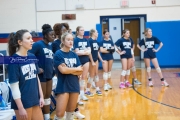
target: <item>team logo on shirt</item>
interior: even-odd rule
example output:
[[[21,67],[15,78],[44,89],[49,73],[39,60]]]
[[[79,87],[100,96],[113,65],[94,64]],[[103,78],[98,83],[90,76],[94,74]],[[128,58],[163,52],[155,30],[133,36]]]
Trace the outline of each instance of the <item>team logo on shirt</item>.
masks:
[[[52,50],[45,48],[43,48],[46,58],[54,59],[53,58],[53,54]]]
[[[78,42],[78,47],[79,45],[80,50],[85,50],[87,45],[87,42]]]
[[[154,41],[147,41],[149,42],[145,42],[146,48],[153,48],[154,44]]]
[[[73,65],[76,65],[77,61],[76,62],[76,58],[64,58],[64,59],[66,66],[71,68],[75,66]]]
[[[23,75],[27,74],[27,76],[25,76],[25,80],[27,80],[31,79],[36,78],[36,73],[35,75],[36,67],[34,63],[30,64],[28,64],[21,67],[21,72],[22,70]]]
[[[112,48],[111,47],[111,44],[107,43],[103,43],[103,48],[108,49]]]
[[[131,49],[131,43],[129,42],[123,42],[123,45],[125,49]]]
[[[98,50],[99,47],[97,43],[93,43],[93,48],[94,50]]]

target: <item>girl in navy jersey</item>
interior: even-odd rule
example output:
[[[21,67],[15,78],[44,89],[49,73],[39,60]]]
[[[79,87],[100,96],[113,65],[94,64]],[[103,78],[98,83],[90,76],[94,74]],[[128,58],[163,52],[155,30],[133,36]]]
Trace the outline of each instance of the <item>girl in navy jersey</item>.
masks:
[[[51,42],[53,43],[51,44],[53,53],[57,52],[56,51],[60,49],[61,39],[61,35],[69,30],[69,25],[66,23],[56,23],[53,27],[54,32],[56,36],[56,37],[55,41]]]
[[[169,85],[166,81],[163,76],[157,60],[156,55],[155,53],[159,51],[163,45],[163,44],[157,37],[153,36],[152,35],[152,30],[149,28],[148,27],[145,31],[145,38],[141,40],[137,46],[140,50],[144,52],[144,59],[147,70],[147,73],[149,82],[149,86],[152,87],[153,85],[152,79],[151,76],[151,71],[150,62],[151,60],[158,74],[161,79],[162,83],[162,85],[168,87]],[[159,46],[156,50],[155,48],[155,44],[159,44]],[[145,47],[145,49],[142,49],[141,46],[144,45]]]
[[[115,50],[113,41],[109,38],[109,32],[107,31],[105,31],[103,32],[104,36],[104,41],[103,39],[100,43],[100,50],[102,59],[104,60],[103,65],[103,69],[104,73],[103,74],[103,78],[105,82],[104,86],[104,90],[107,91],[110,89],[112,89],[112,88],[108,82],[108,78],[112,77],[111,76],[111,72],[113,61],[113,53]]]
[[[50,104],[50,97],[52,89],[52,81],[54,68],[53,67],[53,54],[52,50],[51,45],[48,44],[48,43],[53,41],[54,39],[54,33],[50,25],[48,24],[44,24],[42,27],[43,40],[40,40],[34,43],[32,48],[29,52],[33,53],[38,59],[39,60],[38,65],[40,69],[40,73],[38,74],[41,84],[44,96],[44,99],[45,103],[43,108],[44,118],[45,120],[49,120],[50,118],[50,108],[49,110]]]
[[[98,34],[97,30],[93,29],[91,29],[90,32],[90,37],[88,41],[89,41],[91,48],[91,54],[89,56],[90,60],[89,67],[90,65],[89,70],[90,71],[88,80],[90,84],[91,83],[92,84],[94,78],[96,85],[96,94],[98,95],[102,95],[102,94],[99,87],[99,82],[98,69],[99,65],[98,58],[102,61],[103,64],[104,62],[101,57],[99,51],[99,46],[97,40],[96,40],[98,36]]]
[[[78,26],[76,29],[77,36],[74,41],[74,46],[75,52],[79,57],[81,63],[83,67],[83,71],[80,81],[80,88],[81,86],[80,95],[80,99],[84,100],[88,100],[88,99],[84,94],[85,80],[87,79],[87,75],[89,68],[89,56],[91,52],[90,45],[89,46],[89,41],[87,39],[83,38],[84,32],[84,28],[82,26]],[[93,96],[93,95],[90,91],[89,89],[91,85],[89,81],[87,84],[86,94],[89,96]]]
[[[128,78],[129,80],[130,70],[130,69],[132,65],[132,60],[133,54],[132,56],[133,41],[129,38],[130,36],[130,31],[128,29],[124,29],[126,30],[123,30],[123,35],[121,39],[120,37],[120,39],[116,41],[115,45],[121,49],[121,51],[117,51],[117,53],[121,56],[122,68],[120,83],[119,87],[122,88],[131,87],[133,86],[129,83]],[[125,79],[125,83],[124,81]]]
[[[17,60],[13,62],[11,60],[8,66],[9,80],[9,81],[11,88],[13,98],[11,104],[12,109],[16,110],[15,111],[16,116],[17,120],[43,120],[43,117],[42,112],[40,107],[43,107],[44,101],[43,95],[41,87],[38,76],[37,77],[38,72],[38,68],[37,61],[35,61],[36,57],[33,54],[26,52],[32,48],[32,46],[33,42],[31,34],[26,30],[20,30],[15,33],[11,33],[9,37],[8,48],[10,59],[12,59]],[[16,61],[18,60],[22,60],[20,61]]]
[[[60,50],[61,36],[62,34],[67,33],[67,32],[69,29],[69,25],[66,23],[60,23],[62,24],[58,23],[56,24],[55,24],[53,28],[54,32],[56,35],[56,39],[52,44],[52,49],[53,53],[54,53],[59,50]],[[77,118],[82,119],[80,118],[85,118],[85,116],[80,113],[78,107],[78,103],[81,104],[79,103],[83,104],[83,102],[79,101],[78,100],[77,107],[75,110],[75,114],[73,115]]]
[[[57,86],[55,92],[55,93],[57,96],[57,104],[56,115],[54,119],[55,120],[63,120],[63,117],[66,110],[66,120],[73,120],[73,116],[74,112],[73,112],[76,107],[78,97],[80,89],[79,82],[79,78],[78,76],[82,74],[82,69],[80,61],[78,57],[75,53],[70,50],[73,45],[73,37],[71,34],[67,33],[66,33],[62,35],[61,39],[62,43],[61,44],[61,49],[56,52],[54,56],[54,63],[58,80]]]

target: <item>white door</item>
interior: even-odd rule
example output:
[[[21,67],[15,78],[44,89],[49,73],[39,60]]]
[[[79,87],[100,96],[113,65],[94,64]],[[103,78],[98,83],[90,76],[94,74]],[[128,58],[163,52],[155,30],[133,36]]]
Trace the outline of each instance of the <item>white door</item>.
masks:
[[[144,17],[140,17],[140,36],[139,41],[144,38],[144,34],[143,33],[145,30],[145,22]],[[141,50],[141,59],[144,59],[144,54]],[[144,49],[144,46],[141,47]],[[139,43],[139,42],[138,41],[138,43]]]
[[[110,34],[112,37],[114,44],[120,37],[121,39],[121,18],[110,18],[109,21],[109,30]],[[115,52],[113,55],[114,59],[120,59],[120,55],[119,55]]]

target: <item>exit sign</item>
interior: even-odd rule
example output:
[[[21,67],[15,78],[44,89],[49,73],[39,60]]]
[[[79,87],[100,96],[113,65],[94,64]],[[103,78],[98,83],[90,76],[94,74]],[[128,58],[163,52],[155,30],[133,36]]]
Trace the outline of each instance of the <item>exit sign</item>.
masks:
[[[129,7],[129,0],[121,0],[120,3],[120,5],[122,8]]]

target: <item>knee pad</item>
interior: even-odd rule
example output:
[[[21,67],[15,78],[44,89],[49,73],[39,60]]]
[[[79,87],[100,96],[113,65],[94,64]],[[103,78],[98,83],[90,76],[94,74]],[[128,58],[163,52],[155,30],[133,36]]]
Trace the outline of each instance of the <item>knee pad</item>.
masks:
[[[127,70],[126,73],[126,75],[130,75],[130,70]]]
[[[147,67],[147,72],[151,72],[151,67]]]
[[[136,72],[136,67],[134,66],[131,68],[132,72]]]
[[[108,72],[108,78],[111,78],[111,72],[112,71]]]
[[[85,80],[80,80],[80,87],[85,87]]]
[[[121,75],[124,76],[126,75],[126,70],[122,70]]]
[[[108,73],[103,72],[105,73],[103,73],[103,78],[104,80],[108,80]]]
[[[51,103],[50,98],[46,98],[48,99],[44,99],[44,105],[50,105],[50,101]]]
[[[161,73],[161,68],[157,67],[159,68],[156,68],[157,73]]]
[[[95,76],[95,82],[99,82],[99,76]]]
[[[89,77],[88,79],[88,83],[92,84],[93,80],[93,78]]]

